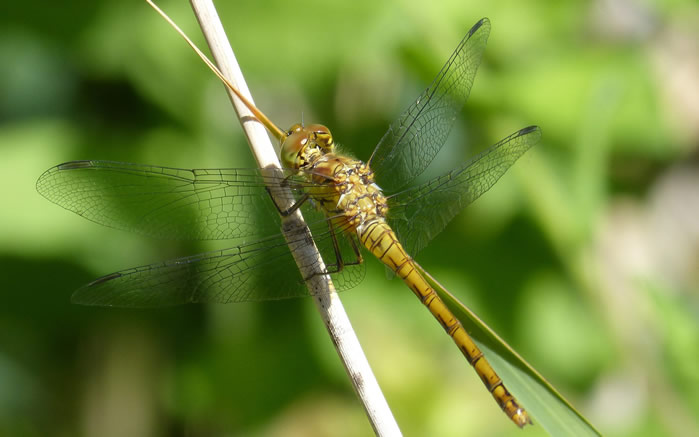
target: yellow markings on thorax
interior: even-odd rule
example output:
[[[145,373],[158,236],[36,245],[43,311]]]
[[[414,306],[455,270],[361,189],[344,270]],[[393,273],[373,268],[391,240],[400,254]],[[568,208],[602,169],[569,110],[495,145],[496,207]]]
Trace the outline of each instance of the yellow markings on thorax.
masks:
[[[314,197],[329,216],[335,216],[342,215],[353,231],[376,219],[385,217],[387,210],[386,200],[380,189],[373,181],[373,174],[367,165],[360,161],[332,154],[326,154],[313,165],[313,172],[319,181],[329,188]]]

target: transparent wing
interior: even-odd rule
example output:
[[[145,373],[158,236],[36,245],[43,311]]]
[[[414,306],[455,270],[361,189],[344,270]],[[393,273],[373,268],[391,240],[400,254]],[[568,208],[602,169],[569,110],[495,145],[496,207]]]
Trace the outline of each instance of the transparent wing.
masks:
[[[129,269],[106,275],[79,289],[73,295],[73,302],[88,305],[124,307],[152,307],[176,305],[195,302],[202,303],[225,303],[282,299],[309,295],[284,236],[278,234],[252,243],[228,249],[199,254],[159,263]],[[322,220],[311,226],[313,237],[321,250],[321,254],[326,261],[336,259],[326,221]],[[340,290],[353,287],[364,278],[364,265],[347,265],[341,272],[331,275],[336,286]],[[291,232],[289,242],[306,241],[309,237],[305,230]],[[311,266],[317,263],[317,259],[301,259],[303,265]],[[351,258],[353,253],[344,253],[344,257]]]
[[[264,176],[259,169],[183,169],[105,161],[73,161],[56,166],[46,171],[37,181],[37,191],[51,201],[94,222],[111,227],[160,238],[191,239],[229,239],[254,235],[260,236],[279,233],[279,214],[266,189],[267,183],[278,184],[281,177],[288,178],[286,183],[295,191],[303,189],[304,183],[293,179],[288,173]]]
[[[470,29],[432,83],[425,91],[390,127],[375,149],[368,163],[375,173],[377,182],[385,192],[392,192],[402,187],[424,171],[440,150],[447,138],[456,117],[468,98],[490,31],[490,21],[484,17]]]
[[[407,251],[414,256],[445,228],[449,221],[465,207],[491,188],[515,161],[540,140],[541,132],[538,126],[530,126],[510,135],[461,166],[424,184],[394,195],[389,198],[389,222]]]

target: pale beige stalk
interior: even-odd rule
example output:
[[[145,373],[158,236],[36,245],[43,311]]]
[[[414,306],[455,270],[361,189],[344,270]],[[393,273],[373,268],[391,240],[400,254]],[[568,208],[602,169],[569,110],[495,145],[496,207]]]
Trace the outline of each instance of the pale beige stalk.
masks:
[[[308,260],[311,255],[322,262],[312,264],[317,271],[302,271],[303,277],[308,278],[307,285],[312,292],[316,306],[361,402],[376,434],[382,436],[400,436],[401,432],[379,387],[337,294],[328,276],[320,274],[325,268],[315,245],[296,243],[292,249],[295,258]],[[210,0],[190,0],[198,20],[212,52],[215,62],[225,78],[247,99],[252,103],[252,98],[243,77],[213,4]],[[281,168],[278,159],[264,126],[258,121],[245,104],[235,96],[234,91],[228,88],[229,94],[259,166],[266,169]],[[297,229],[304,225],[302,216],[297,209],[297,213],[285,218],[285,228]],[[162,13],[151,1],[147,0],[155,9]],[[281,197],[289,199],[290,195]],[[276,190],[280,187],[270,187]],[[299,237],[293,239],[298,242]]]

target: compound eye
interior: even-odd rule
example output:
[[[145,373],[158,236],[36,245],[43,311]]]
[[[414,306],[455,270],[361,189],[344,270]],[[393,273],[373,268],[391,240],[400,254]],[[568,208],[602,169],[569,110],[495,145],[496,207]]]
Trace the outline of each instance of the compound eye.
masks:
[[[332,135],[327,127],[323,125],[317,124],[307,126],[307,129],[313,133],[316,144],[326,152],[332,151],[334,147],[334,143]]]
[[[316,133],[320,135],[330,135],[330,131],[329,130],[326,126],[318,124],[313,124],[308,127],[308,130],[309,129]]]
[[[303,129],[304,129],[303,125],[299,123],[297,123],[293,125],[285,132],[286,136],[287,137],[293,134],[293,133],[301,131]]]
[[[305,132],[301,130],[296,130],[287,136],[282,143],[280,151],[280,155],[282,166],[285,168],[298,169],[303,164],[300,158],[301,154],[308,142],[308,138]]]

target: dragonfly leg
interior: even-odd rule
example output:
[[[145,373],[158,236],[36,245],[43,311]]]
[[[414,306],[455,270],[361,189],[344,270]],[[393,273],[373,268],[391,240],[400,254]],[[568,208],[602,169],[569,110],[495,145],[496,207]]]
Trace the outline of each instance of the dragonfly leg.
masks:
[[[310,196],[307,192],[292,205],[288,208],[283,208],[276,202],[275,197],[269,187],[265,187],[271,198],[272,198],[272,202],[277,210],[281,216],[286,217],[293,213],[297,210],[309,199]]]
[[[363,259],[358,245],[357,244],[355,235],[347,235],[355,257],[353,260],[345,260],[340,249],[335,228],[330,220],[328,223],[332,243],[336,261],[335,263],[326,265],[325,271],[319,274],[333,274],[340,273],[346,266],[363,264]]]
[[[326,273],[337,273],[341,272],[345,265],[339,246],[336,233],[332,222],[328,222],[332,242],[336,260],[336,264],[330,264],[326,266]]]
[[[340,273],[345,266],[356,265],[363,263],[363,259],[358,245],[357,244],[353,235],[348,236],[348,240],[352,248],[355,258],[354,260],[350,261],[344,259],[340,250],[336,235],[331,224],[331,235],[335,252],[337,263],[328,265],[328,273]]]
[[[357,244],[356,238],[353,234],[349,239],[351,245],[356,258],[353,262],[346,263],[345,265],[358,265],[364,262],[361,254],[361,250]]]

